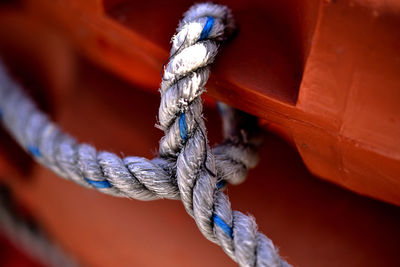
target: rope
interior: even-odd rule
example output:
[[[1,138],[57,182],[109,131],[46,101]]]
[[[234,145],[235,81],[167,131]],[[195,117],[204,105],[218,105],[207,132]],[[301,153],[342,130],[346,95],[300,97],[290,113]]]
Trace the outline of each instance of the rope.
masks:
[[[34,259],[46,266],[63,267],[75,267],[79,265],[70,257],[63,253],[61,249],[55,244],[51,242],[48,236],[40,229],[36,226],[35,222],[19,215],[10,191],[5,185],[1,184],[0,187],[0,228],[10,241],[25,252]]]
[[[161,97],[159,112],[159,127],[166,135],[160,140],[159,157],[152,160],[139,157],[127,157],[122,159],[111,152],[99,152],[93,147],[84,143],[78,144],[75,139],[64,133],[39,110],[14,81],[10,79],[2,66],[0,72],[0,112],[4,126],[17,141],[23,147],[39,162],[63,177],[70,179],[79,184],[112,195],[143,200],[151,200],[160,198],[181,199],[187,211],[195,220],[200,230],[206,238],[220,245],[227,254],[241,266],[288,266],[286,262],[281,259],[271,241],[258,231],[254,219],[237,211],[232,211],[228,198],[222,191],[226,182],[237,184],[245,179],[248,170],[257,164],[257,149],[261,141],[256,118],[222,104],[219,105],[223,122],[225,141],[211,150],[208,145],[202,111],[201,95],[210,73],[209,66],[213,61],[218,51],[219,45],[234,31],[234,22],[229,9],[224,6],[207,3],[193,5],[184,15],[172,40],[171,56],[163,68],[163,75],[160,89]]]

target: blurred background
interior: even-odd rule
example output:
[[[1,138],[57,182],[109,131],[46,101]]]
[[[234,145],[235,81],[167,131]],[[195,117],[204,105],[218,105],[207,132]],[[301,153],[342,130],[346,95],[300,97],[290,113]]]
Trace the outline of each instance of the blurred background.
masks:
[[[221,124],[214,104],[217,99],[259,117],[266,136],[258,166],[243,184],[225,189],[235,209],[254,215],[261,231],[272,239],[288,262],[296,266],[399,266],[400,210],[400,4],[396,1],[342,0],[331,1],[303,0],[265,1],[217,1],[231,7],[238,26],[237,36],[222,48],[213,67],[205,98],[205,115],[211,145],[221,141]],[[150,158],[155,157],[162,132],[154,127],[160,98],[158,92],[162,65],[168,57],[169,42],[183,13],[194,1],[68,0],[2,0],[0,4],[0,56],[12,73],[41,107],[66,131],[81,141],[123,156],[134,155]],[[236,266],[219,247],[205,240],[179,201],[162,200],[147,202],[110,197],[59,178],[53,173],[37,164],[0,127],[0,181],[10,188],[19,213],[33,221],[60,247],[84,266]],[[0,232],[0,266],[42,266],[37,262]]]

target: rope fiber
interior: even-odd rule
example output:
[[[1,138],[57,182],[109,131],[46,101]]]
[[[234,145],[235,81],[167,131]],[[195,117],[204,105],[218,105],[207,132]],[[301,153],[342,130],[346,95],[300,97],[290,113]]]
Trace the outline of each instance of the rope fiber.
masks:
[[[226,254],[241,266],[289,266],[279,255],[271,240],[256,230],[257,226],[253,218],[237,211],[232,211],[228,198],[222,191],[226,183],[239,184],[244,180],[249,169],[255,167],[258,161],[257,150],[263,140],[255,117],[219,103],[219,108],[223,123],[224,141],[212,149],[208,146],[207,133],[203,120],[201,95],[205,90],[205,85],[208,80],[210,72],[209,68],[222,44],[234,31],[234,20],[228,7],[207,3],[193,5],[184,15],[177,28],[177,33],[173,36],[170,57],[163,67],[162,82],[160,87],[161,99],[158,116],[159,120],[157,127],[164,131],[164,135],[160,141],[158,157],[151,160],[133,156],[122,158],[113,153],[96,150],[93,146],[83,143],[79,143],[72,137],[65,133],[42,112],[35,105],[16,82],[11,79],[4,66],[0,63],[0,118],[4,126],[20,145],[40,163],[58,174],[83,186],[96,189],[102,193],[141,200],[152,200],[161,198],[180,199],[189,215],[193,217],[199,229],[206,238],[222,247]]]

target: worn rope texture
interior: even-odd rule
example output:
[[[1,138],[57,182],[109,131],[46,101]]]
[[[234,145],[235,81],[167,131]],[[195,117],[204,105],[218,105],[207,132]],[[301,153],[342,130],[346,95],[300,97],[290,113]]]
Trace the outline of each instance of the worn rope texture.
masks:
[[[161,157],[170,158],[176,164],[170,166],[176,168],[177,181],[182,201],[187,211],[195,220],[200,230],[206,238],[220,245],[228,255],[242,266],[279,266],[288,264],[279,257],[271,241],[258,231],[254,219],[237,211],[232,211],[230,203],[226,195],[217,188],[217,172],[225,171],[230,174],[237,172],[235,163],[247,161],[246,166],[252,166],[256,161],[251,153],[245,153],[233,142],[217,149],[212,152],[209,148],[202,113],[202,103],[199,95],[204,91],[204,86],[209,76],[209,64],[213,62],[214,58],[218,51],[218,43],[227,38],[234,29],[234,22],[229,9],[224,6],[209,4],[200,4],[194,6],[187,11],[179,25],[176,34],[172,39],[171,58],[165,69],[160,90],[162,98],[159,113],[160,127],[165,131],[165,136],[161,139],[159,152]],[[215,160],[227,156],[231,160],[225,164],[222,170],[216,167]],[[257,140],[247,140],[251,143]]]
[[[13,199],[8,188],[3,185],[0,185],[0,228],[10,241],[34,259],[46,266],[57,267],[74,267],[79,266],[72,258],[63,253],[63,252],[56,244],[52,243],[46,234],[34,224],[34,222],[18,215]]]
[[[188,213],[193,216],[201,232],[210,240],[220,245],[228,255],[242,266],[287,266],[286,262],[281,259],[271,241],[258,231],[254,219],[231,209],[229,200],[221,191],[225,181],[235,184],[240,183],[245,178],[248,169],[254,167],[257,162],[256,148],[260,145],[260,136],[255,126],[256,118],[220,104],[224,128],[225,141],[211,151],[208,145],[202,113],[202,104],[200,96],[209,77],[209,66],[213,61],[220,43],[225,40],[234,29],[233,19],[230,12],[226,7],[208,3],[194,5],[185,14],[172,41],[171,57],[165,67],[160,91],[162,96],[159,112],[159,127],[166,133],[160,142],[160,157],[150,160],[139,157],[127,157],[122,159],[115,154],[108,152],[99,152],[90,145],[77,143],[75,139],[64,133],[45,114],[38,110],[36,106],[8,76],[2,66],[0,72],[0,114],[4,125],[15,139],[42,164],[48,167],[61,176],[70,179],[83,186],[94,188],[106,194],[144,200],[151,200],[159,198],[181,199]]]

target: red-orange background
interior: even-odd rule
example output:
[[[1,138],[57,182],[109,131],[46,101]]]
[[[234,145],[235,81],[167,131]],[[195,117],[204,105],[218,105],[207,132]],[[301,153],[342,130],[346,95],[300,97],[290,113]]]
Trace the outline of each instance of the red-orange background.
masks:
[[[92,266],[234,266],[233,262],[215,245],[210,243],[201,236],[193,220],[187,215],[180,202],[163,200],[148,202],[114,198],[78,186],[62,179],[32,161],[5,133],[0,132],[0,177],[12,186],[18,200],[29,209],[39,222],[64,249],[85,264]],[[397,242],[400,236],[400,208],[358,195],[318,179],[308,171],[295,148],[282,139],[288,133],[283,131],[281,137],[266,132],[266,140],[261,152],[261,161],[258,167],[250,173],[248,180],[240,186],[229,186],[227,192],[234,208],[254,215],[261,231],[271,238],[280,249],[280,253],[292,264],[299,266],[397,266],[399,251]],[[160,97],[155,93],[159,78],[145,75],[136,84],[102,65],[68,42],[62,32],[43,30],[43,25],[25,18],[25,13],[15,15],[15,7],[6,7],[3,14],[14,14],[6,19],[7,23],[0,27],[0,52],[15,74],[44,109],[67,131],[82,141],[91,143],[97,147],[125,155],[154,156],[162,133],[154,127]],[[279,54],[275,54],[276,72],[268,72],[261,83],[281,85],[266,94],[293,105],[297,96],[292,83],[299,85],[299,72],[288,80],[278,78],[286,73],[286,68],[302,71],[302,62],[307,53],[306,47],[290,67]],[[220,122],[211,99],[206,106],[207,127],[212,145],[220,140]],[[149,44],[148,49],[161,58],[163,54]],[[148,88],[141,84],[155,83],[154,88]],[[224,94],[213,89],[212,94],[217,96]],[[308,39],[306,30],[304,36],[297,39],[302,45],[301,38]],[[110,48],[101,43],[105,52]],[[252,94],[249,86],[244,92]],[[234,103],[246,102],[243,98]],[[265,111],[255,105],[260,113]],[[282,131],[281,124],[276,131]],[[253,77],[249,73],[248,82]]]

